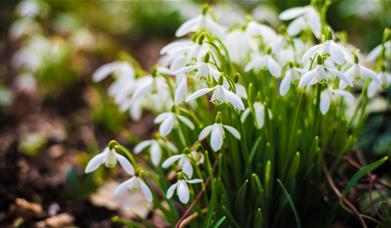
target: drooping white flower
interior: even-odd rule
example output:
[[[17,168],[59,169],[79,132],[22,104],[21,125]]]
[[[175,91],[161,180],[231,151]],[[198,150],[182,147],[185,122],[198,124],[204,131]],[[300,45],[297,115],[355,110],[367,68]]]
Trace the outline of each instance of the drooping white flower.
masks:
[[[116,196],[118,196],[124,193],[128,189],[132,191],[138,190],[142,190],[141,191],[144,197],[148,202],[152,202],[153,200],[153,196],[151,191],[147,184],[145,183],[143,179],[137,176],[134,176],[122,183],[115,189],[114,194]]]
[[[257,129],[261,129],[264,125],[265,117],[265,109],[264,105],[260,102],[256,102],[253,104],[255,115],[255,125]],[[243,124],[246,120],[251,111],[250,108],[248,108],[242,113],[241,117],[241,121]]]
[[[203,88],[198,90],[189,96],[186,100],[186,102],[189,102],[212,91],[213,91],[212,97],[211,98],[211,102],[219,104],[222,103],[231,103],[234,107],[235,108],[239,110],[244,110],[244,105],[240,97],[234,93],[228,90],[223,86],[222,85],[218,85],[212,88]]]
[[[293,68],[288,68],[285,73],[285,76],[280,83],[279,92],[281,96],[285,96],[289,90],[290,86],[292,82],[298,80],[301,74],[302,70],[302,69],[291,67]]]
[[[274,57],[269,54],[262,56],[258,53],[254,53],[251,60],[245,67],[245,71],[248,72],[253,69],[258,70],[262,68],[266,68],[274,77],[279,78],[281,75],[281,67],[278,62],[274,59]]]
[[[379,75],[380,83],[379,83],[374,80],[370,83],[368,87],[367,94],[368,97],[372,97],[377,93],[383,89],[391,85],[391,74],[390,74],[387,72],[383,71],[378,74]]]
[[[311,86],[315,84],[323,82],[327,82],[331,80],[336,76],[341,80],[343,80],[347,85],[352,86],[353,86],[352,82],[350,81],[344,73],[340,72],[332,67],[328,66],[325,64],[320,64],[322,65],[317,65],[314,69],[307,72],[303,74],[301,78],[299,83],[299,87],[302,88],[305,86]]]
[[[391,58],[391,41],[388,41],[383,44],[385,45],[381,44],[377,46],[369,53],[367,57],[367,61],[372,62],[374,62],[381,54],[384,46],[385,50],[385,54],[386,58]]]
[[[236,29],[226,34],[224,38],[224,44],[227,48],[230,59],[231,60],[235,63],[240,63],[247,57],[251,50],[252,50],[256,49],[257,45],[254,39],[241,29]]]
[[[370,78],[378,83],[381,83],[380,79],[378,77],[375,72],[374,72],[370,69],[363,66],[358,63],[355,63],[344,73],[350,81],[364,80],[368,78]],[[344,81],[340,81],[339,86],[340,89],[344,89],[347,85]]]
[[[194,124],[187,118],[182,115],[177,114],[173,112],[165,112],[160,114],[156,117],[154,122],[161,125],[160,126],[159,131],[162,136],[166,136],[171,132],[174,127],[174,126],[178,124],[178,120],[185,124],[187,126],[191,129],[194,129]]]
[[[178,162],[178,165],[187,176],[189,178],[191,178],[193,174],[193,168],[191,162],[191,161],[187,156],[186,154],[182,154],[178,155],[175,155],[171,156],[165,160],[162,164],[163,169],[164,168],[167,168],[176,162]]]
[[[327,88],[321,92],[320,101],[320,109],[322,114],[325,115],[328,111],[330,107],[331,102],[339,98],[343,98],[344,101],[349,105],[353,105],[355,102],[354,96],[350,93],[346,91],[342,90],[336,89]]]
[[[145,140],[139,143],[134,149],[134,154],[138,154],[144,150],[144,149],[149,148],[150,156],[153,165],[157,166],[160,163],[162,154],[162,147],[165,147],[175,153],[177,152],[177,147],[176,149],[175,145],[170,142],[166,141],[152,139],[150,140]]]
[[[263,41],[267,44],[269,44],[273,42],[277,37],[277,35],[273,29],[268,26],[254,21],[250,21],[247,25],[246,29],[245,31],[247,36],[258,36],[262,37]]]
[[[286,10],[282,12],[278,17],[282,20],[288,20],[295,19],[290,24],[287,29],[289,35],[292,36],[298,35],[299,33],[307,28],[310,28],[314,35],[318,38],[320,38],[321,34],[321,22],[319,14],[316,9],[312,6],[307,6],[303,7],[294,7]]]
[[[218,37],[222,37],[225,31],[225,28],[217,23],[213,20],[208,12],[206,12],[202,15],[200,15],[183,23],[178,29],[176,32],[176,36],[179,37],[186,35],[190,33],[198,31],[202,29],[204,29],[218,36]]]
[[[114,149],[110,149],[109,147],[106,147],[102,152],[92,158],[88,163],[85,169],[85,173],[89,173],[95,171],[100,165],[104,164],[106,167],[111,168],[115,166],[117,162],[118,161],[123,169],[128,173],[131,175],[134,175],[134,169],[132,164],[123,156],[117,153]]]
[[[224,125],[220,123],[215,123],[206,127],[201,131],[199,135],[198,140],[201,141],[207,137],[210,133],[210,144],[213,151],[217,151],[221,149],[225,135],[225,130],[226,130],[236,138],[239,140],[241,137],[240,138],[240,133],[234,128],[228,125]]]
[[[178,198],[183,204],[187,204],[189,202],[190,196],[190,191],[188,185],[188,184],[192,184],[201,183],[202,181],[201,179],[185,180],[181,179],[183,180],[179,180],[168,188],[166,195],[168,200],[169,199],[172,198],[173,195],[175,191],[176,190]]]
[[[217,81],[221,74],[217,69],[215,65],[211,63],[207,62],[200,62],[202,63],[198,63],[191,65],[186,66],[175,71],[175,75],[185,74],[192,71],[196,70],[197,71],[195,75],[194,76],[195,78],[204,79],[204,78],[207,79],[212,78],[216,81]]]
[[[316,54],[321,55],[327,53],[332,61],[338,64],[342,64],[347,61],[349,62],[353,62],[353,58],[348,49],[347,49],[339,44],[338,44],[332,40],[328,40],[324,42],[324,43],[316,45],[306,51],[302,57],[301,61],[305,66],[309,63],[311,58],[314,58]]]
[[[108,63],[101,66],[93,73],[93,80],[96,81],[101,81],[107,77],[111,74],[114,74],[115,77],[127,77],[128,81],[134,79],[135,75],[132,65],[126,62],[122,61],[113,61],[115,62]]]

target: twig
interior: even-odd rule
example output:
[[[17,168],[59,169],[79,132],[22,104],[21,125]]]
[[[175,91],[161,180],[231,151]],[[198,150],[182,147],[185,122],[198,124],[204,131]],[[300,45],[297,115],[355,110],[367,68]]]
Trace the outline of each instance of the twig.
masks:
[[[177,222],[175,226],[175,228],[181,228],[182,226],[181,224],[186,218],[190,213],[200,199],[204,192],[205,192],[206,188],[209,184],[211,180],[211,177],[209,176],[206,181],[205,183],[205,187],[198,193],[195,199],[189,207]],[[215,163],[213,165],[213,171],[216,168],[218,159],[216,159]]]
[[[336,186],[330,175],[325,163],[324,161],[323,164],[323,170],[326,178],[331,188],[338,197],[340,199],[341,203],[343,202],[348,206],[349,206],[353,213],[356,215],[360,222],[362,226],[362,227],[367,228],[367,226],[362,216],[352,203],[351,203],[344,197],[343,196],[339,189]]]

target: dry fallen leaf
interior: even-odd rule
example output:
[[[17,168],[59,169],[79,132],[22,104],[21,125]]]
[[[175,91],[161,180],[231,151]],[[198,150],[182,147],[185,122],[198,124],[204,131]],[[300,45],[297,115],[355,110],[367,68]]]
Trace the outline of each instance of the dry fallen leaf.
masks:
[[[61,228],[69,227],[73,227],[74,217],[69,214],[65,213],[61,213],[61,214],[56,215],[48,218],[44,220],[40,221],[35,224],[35,227],[39,228],[50,227],[63,227]]]

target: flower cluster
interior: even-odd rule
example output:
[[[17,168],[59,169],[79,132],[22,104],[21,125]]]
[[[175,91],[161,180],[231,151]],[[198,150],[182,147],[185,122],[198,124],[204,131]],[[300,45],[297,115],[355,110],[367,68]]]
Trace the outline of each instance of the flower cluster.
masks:
[[[140,142],[134,149],[135,155],[145,150],[149,150],[151,163],[158,169],[172,167],[178,180],[166,189],[166,198],[170,199],[176,191],[180,201],[185,204],[189,202],[192,191],[188,184],[200,183],[214,173],[210,163],[226,156],[233,160],[225,161],[226,167],[234,167],[235,159],[250,153],[246,143],[255,144],[254,135],[260,134],[266,139],[264,148],[271,148],[271,142],[277,143],[280,138],[274,138],[277,133],[289,145],[278,147],[282,151],[289,151],[292,159],[296,152],[291,146],[297,138],[297,150],[312,150],[312,143],[319,133],[319,128],[309,129],[307,135],[310,145],[300,135],[310,126],[321,126],[319,118],[344,122],[348,118],[358,117],[347,112],[360,112],[365,108],[363,100],[376,94],[391,83],[391,76],[386,70],[390,49],[390,36],[387,30],[383,43],[365,58],[358,49],[341,38],[322,20],[321,11],[317,5],[287,9],[279,15],[280,19],[286,21],[292,20],[287,28],[283,27],[277,32],[269,25],[260,23],[252,19],[229,26],[223,26],[217,21],[211,8],[204,7],[201,15],[187,21],[179,27],[175,35],[181,38],[165,46],[161,51],[162,56],[158,64],[150,74],[135,71],[135,66],[125,61],[116,61],[100,67],[94,74],[93,79],[99,82],[112,73],[115,78],[109,89],[109,93],[123,111],[129,110],[131,116],[135,121],[141,118],[143,108],[157,114],[154,124],[159,124],[159,132],[154,138]],[[123,168],[131,175],[135,175],[131,164],[124,162],[123,157],[106,148],[103,153],[92,159],[87,167],[86,172],[93,171],[100,163],[111,167],[117,159]],[[120,185],[116,193],[120,193],[126,188],[140,188],[147,200],[151,201],[152,196],[149,189],[140,177],[135,177]],[[292,118],[285,116],[287,110],[299,110]],[[280,124],[282,118],[286,118],[290,128],[283,128]],[[296,109],[291,108],[290,103],[298,100]],[[298,114],[302,110],[310,113],[308,117]],[[367,67],[372,63],[376,63],[375,67]],[[302,102],[307,105],[302,109]],[[258,155],[250,155],[250,159]],[[334,113],[328,113],[331,108]],[[285,166],[287,161],[281,161]],[[357,91],[361,91],[360,98]]]

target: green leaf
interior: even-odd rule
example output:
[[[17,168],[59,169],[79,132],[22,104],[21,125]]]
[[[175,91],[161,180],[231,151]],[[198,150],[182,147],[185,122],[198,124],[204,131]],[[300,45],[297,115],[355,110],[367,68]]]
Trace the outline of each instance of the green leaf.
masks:
[[[256,212],[255,218],[254,227],[260,228],[263,227],[263,214],[261,208],[258,208]]]
[[[387,160],[388,160],[388,156],[386,156],[382,158],[372,163],[371,163],[357,171],[350,180],[347,184],[343,192],[343,196],[345,196],[357,183],[361,178],[370,172],[377,168],[381,165]]]
[[[296,153],[290,168],[289,170],[288,177],[289,180],[293,180],[298,170],[300,161],[300,154],[301,153],[297,152]]]
[[[221,218],[215,223],[214,228],[217,228],[225,221],[226,217],[224,216]]]
[[[282,183],[278,178],[277,180],[281,187],[285,196],[286,197],[291,208],[294,215],[295,220],[296,222],[296,226],[297,228],[301,228],[301,224],[299,216],[296,208],[290,195],[287,191],[283,184]]]
[[[235,204],[236,209],[240,212],[244,212],[242,211],[246,208],[242,208],[244,204],[245,200],[245,198],[247,191],[248,180],[246,179],[244,183],[239,189],[236,199]]]
[[[251,177],[252,182],[253,192],[256,194],[263,194],[264,190],[259,178],[257,174],[253,173]]]

